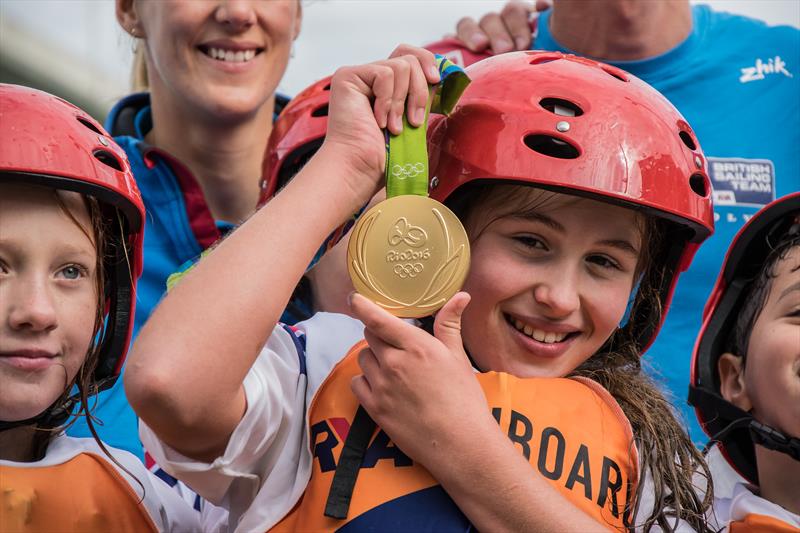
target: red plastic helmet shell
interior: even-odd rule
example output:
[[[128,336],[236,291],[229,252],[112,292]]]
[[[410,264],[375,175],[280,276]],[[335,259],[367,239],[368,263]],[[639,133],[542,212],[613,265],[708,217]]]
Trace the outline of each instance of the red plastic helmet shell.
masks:
[[[488,58],[465,69],[472,81],[449,117],[434,122],[429,130],[429,149],[433,179],[431,197],[443,202],[467,182],[492,180],[521,183],[623,205],[669,220],[685,231],[685,237],[671,248],[667,257],[657,259],[670,263],[667,279],[660,292],[666,310],[679,272],[687,268],[698,245],[713,232],[713,215],[705,157],[691,128],[676,109],[659,92],[637,78],[613,66],[558,52],[515,52]],[[656,325],[635,334],[642,351],[653,341],[661,322],[656,317]]]
[[[717,364],[720,357],[726,350],[726,343],[731,330],[734,326],[747,293],[747,288],[763,267],[774,243],[770,244],[767,237],[779,222],[793,215],[800,215],[800,191],[778,199],[763,208],[750,218],[733,239],[722,265],[720,273],[704,309],[702,326],[695,344],[692,360],[690,386],[717,396],[722,402]],[[752,441],[746,428],[742,431],[733,431],[719,443],[723,455],[734,469],[753,483],[758,482]],[[693,401],[696,415],[703,429],[710,438],[714,438],[733,420],[710,402],[699,399]]]
[[[268,143],[263,164],[261,190],[258,205],[260,207],[294,176],[320,146],[326,134],[331,75],[313,84],[298,94],[287,104],[274,124]]]
[[[0,84],[0,181],[11,181],[72,191],[95,197],[102,205],[117,208],[124,218],[124,240],[127,244],[127,251],[118,251],[123,256],[111,258],[106,267],[107,301],[107,324],[95,376],[96,383],[109,386],[120,372],[132,333],[136,282],[142,271],[142,254],[144,206],[125,153],[93,118],[82,110],[60,98],[41,91],[16,85]],[[115,219],[108,225],[112,231],[121,224]]]

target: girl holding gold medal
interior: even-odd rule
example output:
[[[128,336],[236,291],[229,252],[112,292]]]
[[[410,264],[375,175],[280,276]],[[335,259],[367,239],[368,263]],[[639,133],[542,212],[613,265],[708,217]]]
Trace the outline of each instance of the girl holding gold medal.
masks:
[[[125,388],[143,423],[142,441],[164,468],[231,513],[230,530],[470,530],[581,530],[675,525],[677,520],[704,530],[707,502],[696,495],[691,476],[706,467],[658,390],[641,372],[640,354],[654,338],[678,275],[714,227],[705,164],[691,129],[669,103],[647,85],[614,67],[566,55],[519,52],[484,61],[466,71],[472,80],[449,116],[433,118],[429,136],[431,180],[396,144],[424,122],[429,83],[439,82],[430,53],[409,48],[405,57],[339,70],[332,79],[327,136],[318,152],[286,188],[198,264],[163,301],[139,336],[129,362]],[[319,243],[376,192],[396,161],[407,180],[420,174],[430,187],[389,190],[389,202],[411,202],[404,208],[373,207],[353,231],[349,268],[379,306],[357,293],[350,300],[354,318],[322,312],[290,329],[276,322]],[[392,287],[424,273],[429,274],[421,286]],[[447,110],[447,95],[437,91],[432,106]],[[458,219],[465,225],[467,245],[456,240]],[[421,328],[388,313],[420,317]],[[392,138],[387,162],[383,128],[401,139]],[[464,272],[464,291],[446,300]],[[447,266],[470,256],[469,271]],[[457,218],[454,224],[434,200],[445,203]],[[444,299],[434,321],[424,317],[436,311],[432,301]],[[362,405],[380,428],[367,424]]]

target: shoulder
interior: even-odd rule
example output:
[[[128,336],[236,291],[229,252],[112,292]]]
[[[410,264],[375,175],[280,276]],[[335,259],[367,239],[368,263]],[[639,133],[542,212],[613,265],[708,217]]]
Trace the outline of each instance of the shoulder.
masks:
[[[357,343],[364,338],[364,325],[359,321],[346,315],[334,313],[316,313],[313,317],[294,326],[297,334],[303,337],[305,345],[305,361],[308,380],[309,395],[313,394],[328,375],[332,369],[348,352]]]
[[[56,472],[65,472],[70,476],[80,475],[82,480],[88,483],[93,479],[108,487],[113,486],[122,487],[144,508],[159,530],[191,529],[199,527],[199,515],[189,504],[185,502],[162,481],[146,469],[143,463],[134,455],[126,451],[107,446],[104,451],[98,442],[91,438],[76,438],[61,433],[49,444],[45,457],[34,463],[12,463],[0,460],[0,466],[12,466],[17,468],[48,469],[50,479],[57,479]]]
[[[742,522],[755,528],[762,527],[768,524],[783,523],[798,528],[800,527],[800,516],[790,512],[778,505],[766,499],[755,493],[755,489],[745,483],[737,483],[730,497],[715,497],[714,504],[714,512],[721,525],[727,525],[733,522]]]
[[[769,25],[764,21],[737,14],[721,11],[717,11],[706,5],[695,5],[693,9],[695,22],[700,26],[699,31],[708,32],[707,36],[716,39],[733,41],[741,47],[751,48],[756,50],[769,46],[776,46],[784,48],[786,52],[798,53],[796,46],[800,39],[800,29],[786,25]]]
[[[141,110],[150,105],[150,95],[146,92],[140,92],[131,94],[119,100],[111,109],[104,123],[105,128],[113,137],[127,136],[136,137],[137,135],[135,123],[136,117]]]
[[[350,348],[363,338],[363,323],[346,315],[331,313],[317,313],[312,318],[292,326],[280,323],[276,325],[249,373],[244,388],[250,392],[248,381],[271,382],[277,379],[281,381],[294,382],[301,376],[305,376],[307,383],[307,391],[311,396],[319,385],[327,376],[332,368],[346,355]]]

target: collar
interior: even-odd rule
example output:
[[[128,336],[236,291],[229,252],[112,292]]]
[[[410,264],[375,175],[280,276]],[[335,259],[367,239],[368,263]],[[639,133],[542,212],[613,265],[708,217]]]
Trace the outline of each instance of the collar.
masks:
[[[110,111],[104,125],[106,130],[110,132],[112,136],[130,136],[142,141],[152,127],[152,117],[150,99],[150,94],[146,92],[142,92],[129,95],[121,99]],[[275,98],[275,109],[273,120],[277,118],[289,101],[289,97],[282,94],[276,93]]]
[[[149,93],[142,92],[129,95],[119,101],[110,112],[103,126],[115,137],[124,136],[135,138],[146,169],[152,170],[156,168],[159,162],[163,162],[174,174],[183,192],[188,215],[194,233],[203,248],[207,248],[232,229],[234,225],[228,221],[214,220],[208,210],[202,190],[192,172],[178,159],[164,150],[146,143],[143,138],[152,128],[152,112]],[[274,121],[289,101],[289,97],[276,93]]]
[[[651,82],[667,76],[676,71],[683,71],[688,63],[692,62],[698,48],[701,47],[709,14],[709,8],[705,6],[692,6],[692,30],[685,40],[672,49],[662,54],[641,60],[629,61],[611,61],[601,58],[592,58],[600,61],[616,66],[636,76],[647,80]],[[548,9],[539,15],[536,35],[532,48],[553,51],[558,51],[577,55],[581,55],[565,47],[556,41],[552,35],[549,27],[552,10]]]

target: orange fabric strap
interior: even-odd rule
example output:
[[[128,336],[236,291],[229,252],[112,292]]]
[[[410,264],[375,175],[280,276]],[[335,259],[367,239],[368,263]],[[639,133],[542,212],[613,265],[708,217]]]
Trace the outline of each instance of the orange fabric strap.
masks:
[[[729,529],[730,533],[800,533],[800,529],[770,516],[755,514],[750,514],[745,516],[743,520],[739,521],[734,521],[729,524]]]

